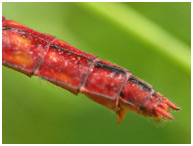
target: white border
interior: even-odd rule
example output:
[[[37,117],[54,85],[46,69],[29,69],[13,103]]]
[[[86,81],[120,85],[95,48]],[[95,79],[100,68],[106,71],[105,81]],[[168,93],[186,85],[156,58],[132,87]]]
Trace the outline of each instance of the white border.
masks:
[[[53,1],[49,0],[45,1],[47,0],[28,0],[30,1],[20,0],[16,1],[12,0],[3,0],[0,3],[1,12],[0,10],[1,17],[2,16],[2,2],[185,2],[192,2],[192,0],[157,0],[159,1],[153,0],[155,1],[151,0],[129,0],[131,1],[127,0],[92,0],[94,1],[88,0],[57,0]],[[2,145],[2,98],[1,98],[0,103],[1,106],[0,111],[1,111],[0,114],[1,119],[0,122],[1,125],[0,142]],[[1,74],[0,78],[1,82],[1,97],[2,97],[2,59],[0,61],[1,66],[1,70],[0,74]],[[191,59],[191,77],[192,75],[192,65],[193,63],[192,58]],[[1,41],[0,46],[2,49],[2,35],[1,36]],[[193,12],[191,10],[191,19],[192,20],[193,16]],[[191,86],[191,98],[192,96],[193,87]],[[0,57],[2,58],[2,52],[1,50]],[[192,22],[191,20],[191,27],[191,29],[193,25]],[[193,53],[191,50],[191,56],[193,55]],[[191,113],[193,113],[192,107],[191,109]],[[192,85],[192,77],[191,79],[191,85]],[[191,99],[191,106],[193,102]],[[191,133],[191,140],[192,140],[192,136],[193,137]],[[2,34],[2,29],[0,31],[1,31],[0,33]],[[192,43],[192,37],[191,39],[191,45]],[[192,125],[191,127],[191,131],[192,133]],[[2,20],[1,21],[1,27],[2,25]],[[192,28],[191,30],[191,35],[192,33]],[[72,144],[68,144],[66,145],[70,145]],[[192,118],[191,117],[191,120],[192,122]],[[34,144],[33,144],[31,145],[36,145]],[[2,19],[2,17],[0,18]],[[192,116],[192,114],[190,115]],[[185,134],[184,136],[186,136]],[[25,143],[24,145],[26,145]],[[97,145],[99,145],[98,143]],[[116,145],[118,145],[117,143]],[[192,7],[192,4],[191,5]]]

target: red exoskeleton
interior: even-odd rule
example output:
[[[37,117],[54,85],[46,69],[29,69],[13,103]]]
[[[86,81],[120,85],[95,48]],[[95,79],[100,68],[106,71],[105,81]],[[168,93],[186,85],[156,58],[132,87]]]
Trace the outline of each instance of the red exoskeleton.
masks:
[[[38,76],[56,85],[66,89],[76,95],[79,93],[85,94],[89,98],[113,111],[117,113],[117,122],[120,123],[123,119],[127,110],[135,112],[144,116],[152,117],[158,120],[163,118],[172,119],[174,118],[168,113],[169,107],[175,110],[179,110],[180,108],[176,106],[171,102],[153,89],[152,86],[134,76],[127,70],[116,65],[100,59],[93,55],[83,52],[61,40],[57,40],[55,37],[45,34],[40,33],[11,20],[6,20],[3,16],[2,21],[2,59],[3,65],[16,70],[31,77],[32,76]]]

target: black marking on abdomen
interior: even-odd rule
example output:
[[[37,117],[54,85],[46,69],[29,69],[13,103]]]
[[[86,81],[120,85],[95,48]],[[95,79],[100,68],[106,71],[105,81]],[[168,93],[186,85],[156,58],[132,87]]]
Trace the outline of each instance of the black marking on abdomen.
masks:
[[[14,28],[8,27],[3,26],[2,29],[6,30],[10,30]]]
[[[103,68],[115,73],[123,73],[121,74],[126,75],[126,71],[123,70],[115,66],[111,66],[104,63],[100,61],[96,61],[94,64],[94,67]],[[88,85],[88,80],[85,82],[85,87],[89,86]],[[88,75],[88,78],[90,77],[91,73]]]
[[[144,90],[151,92],[153,89],[153,88],[149,86],[145,83],[137,79],[133,76],[129,76],[131,77],[127,80],[130,82],[136,83],[138,85]]]
[[[81,54],[79,54],[75,52],[69,50],[58,46],[56,45],[52,45],[51,43],[50,47],[54,48],[52,49],[57,49],[67,52],[71,54],[74,54],[88,59],[92,59],[94,58],[90,58]]]
[[[95,64],[95,67],[99,67],[100,69],[100,67],[108,70],[112,72],[119,73],[121,72],[122,74],[126,74],[126,71],[119,68],[115,66],[108,65],[100,61],[96,62],[95,62],[94,66]]]
[[[21,34],[25,34],[28,33],[22,30],[17,29],[10,27],[3,26],[2,29],[5,30],[10,30],[21,33]]]

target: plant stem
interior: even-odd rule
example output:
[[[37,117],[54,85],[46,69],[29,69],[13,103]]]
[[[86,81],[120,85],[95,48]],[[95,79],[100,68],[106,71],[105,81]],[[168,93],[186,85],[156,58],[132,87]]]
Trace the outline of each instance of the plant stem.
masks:
[[[126,6],[120,3],[96,3],[91,2],[87,3],[79,3],[79,6],[81,6],[85,8],[90,11],[92,11],[113,23],[117,24],[117,26],[123,29],[126,33],[130,35],[132,34],[133,36],[134,37],[147,45],[152,49],[165,56],[169,59],[173,61],[184,69],[189,73],[191,72],[191,53],[189,49],[190,46],[187,45],[183,42],[163,29],[155,23],[150,20],[128,6]]]

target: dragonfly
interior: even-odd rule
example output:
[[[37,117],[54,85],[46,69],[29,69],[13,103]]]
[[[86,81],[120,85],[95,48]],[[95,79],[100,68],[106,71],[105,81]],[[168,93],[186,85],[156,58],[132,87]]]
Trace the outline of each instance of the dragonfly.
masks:
[[[175,105],[169,100],[159,93],[154,91],[154,89],[151,85],[136,77],[129,71],[112,63],[100,59],[94,55],[86,53],[74,47],[69,44],[50,35],[41,33],[12,20],[8,20],[4,17],[2,17],[2,62],[4,66],[20,72],[30,77],[33,76],[37,76],[69,91],[75,95],[84,94],[93,101],[115,112],[117,116],[117,123],[121,123],[125,116],[127,111],[131,111],[146,117],[151,117],[157,120],[162,120],[163,118],[170,119],[174,119],[172,115],[169,113],[169,109],[180,110],[180,108]]]

